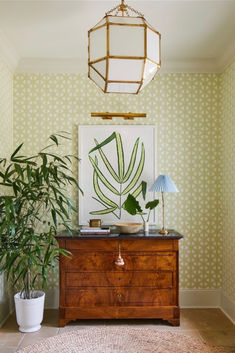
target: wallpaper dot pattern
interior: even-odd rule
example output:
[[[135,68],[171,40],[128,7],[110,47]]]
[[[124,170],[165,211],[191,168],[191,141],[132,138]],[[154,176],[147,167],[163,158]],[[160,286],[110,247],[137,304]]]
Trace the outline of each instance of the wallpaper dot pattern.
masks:
[[[0,157],[8,157],[12,151],[13,143],[13,75],[9,69],[4,62],[0,58],[0,137]],[[1,275],[0,278],[0,324],[8,314],[10,310],[10,305],[8,295],[7,281],[3,279],[5,277]],[[4,191],[0,188],[0,194]]]
[[[220,182],[219,186],[220,188],[220,223],[219,225],[221,237],[223,244],[223,254],[222,289],[227,296],[235,302],[235,61],[221,76],[221,116],[219,140],[220,147],[220,161],[221,165]]]
[[[13,75],[4,62],[0,58],[0,130],[1,134],[0,151],[0,156],[2,157],[8,156],[12,152],[13,134]]]
[[[219,92],[220,76],[216,74],[160,74],[138,95],[104,94],[84,75],[68,74],[16,74],[14,81],[14,146],[24,141],[24,148],[26,153],[32,153],[45,145],[46,139],[50,134],[59,130],[65,130],[71,132],[73,140],[61,148],[63,153],[72,153],[77,154],[78,144],[78,124],[156,124],[157,130],[157,174],[168,174],[179,188],[179,194],[166,194],[166,227],[175,229],[183,234],[184,238],[180,243],[180,285],[182,289],[215,289],[221,287],[222,261],[222,244],[218,235],[218,196],[217,179],[219,166],[218,162]],[[147,119],[137,119],[133,122],[115,118],[112,122],[90,117],[90,113],[99,111],[120,112],[147,112]],[[157,209],[157,224],[161,225],[161,207]],[[50,283],[51,288],[57,284],[58,280],[52,277]],[[72,191],[73,198],[77,200],[77,194]],[[77,164],[73,168],[77,176]],[[73,218],[76,223],[77,216]]]

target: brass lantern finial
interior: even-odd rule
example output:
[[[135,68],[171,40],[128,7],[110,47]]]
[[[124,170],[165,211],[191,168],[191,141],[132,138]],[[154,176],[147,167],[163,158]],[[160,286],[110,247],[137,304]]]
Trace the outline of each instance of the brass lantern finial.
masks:
[[[125,5],[124,0],[121,0],[121,3],[119,9],[122,13],[122,16],[124,16],[124,14],[126,11],[126,3]]]

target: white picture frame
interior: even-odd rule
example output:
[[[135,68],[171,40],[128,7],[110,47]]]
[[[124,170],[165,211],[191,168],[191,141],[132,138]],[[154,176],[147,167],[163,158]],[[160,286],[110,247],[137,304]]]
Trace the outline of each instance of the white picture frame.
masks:
[[[137,198],[143,210],[146,203],[155,197],[154,193],[148,191],[155,179],[156,173],[156,125],[82,125],[78,127],[78,155],[80,159],[78,170],[79,184],[83,191],[85,196],[79,195],[79,218],[78,220],[80,225],[88,225],[89,219],[101,219],[103,225],[111,225],[120,222],[142,222],[140,215],[133,216],[128,213],[121,207],[127,196],[139,187],[142,180],[147,181],[147,187],[146,200],[143,200],[142,193],[139,194]],[[130,165],[130,160],[134,150],[136,150],[136,158],[132,172],[125,183],[119,182],[115,180],[102,159],[99,150],[89,153],[96,145],[94,139],[96,139],[98,145],[114,133],[122,140],[124,162],[120,164],[123,166],[123,176],[128,176],[127,172]],[[118,158],[116,137],[113,140],[102,147],[102,151],[105,155],[116,174],[116,180],[122,171],[118,171]],[[143,160],[143,147],[144,149],[144,165],[138,181],[132,189],[124,195],[118,195],[108,188],[103,183],[95,170],[96,166],[110,185],[118,192],[126,192],[127,188],[131,183],[136,173],[140,171],[139,167]],[[150,223],[155,223],[155,211],[151,211]],[[103,215],[90,213],[92,212],[99,212],[103,210],[110,212]],[[112,212],[109,210],[114,208],[112,203],[119,206]],[[112,204],[108,206],[103,200]],[[97,188],[102,192],[97,194]]]

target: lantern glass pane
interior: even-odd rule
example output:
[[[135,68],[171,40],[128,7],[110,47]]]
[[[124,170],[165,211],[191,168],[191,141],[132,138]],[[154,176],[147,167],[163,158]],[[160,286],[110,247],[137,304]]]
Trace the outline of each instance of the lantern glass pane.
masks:
[[[102,61],[97,62],[93,64],[92,63],[92,67],[94,67],[105,79],[106,75],[106,60],[102,60]]]
[[[139,84],[129,83],[108,83],[107,88],[107,92],[120,93],[137,93],[138,87],[139,89]]]
[[[131,57],[135,56],[140,57],[144,57],[144,27],[135,26],[115,25],[109,25],[109,52],[111,56],[124,56]]]
[[[143,68],[144,62],[144,60],[132,59],[109,59],[109,63],[108,80],[111,81],[141,81],[142,77]]]
[[[148,28],[147,29],[147,57],[152,60],[158,63],[160,63],[160,59],[159,55],[160,55],[159,51],[159,47],[160,39],[159,35],[155,32]]]
[[[141,87],[140,91],[153,79],[155,75],[159,68],[156,66],[154,70],[145,78]]]
[[[144,73],[144,79],[146,79],[155,72],[156,72],[157,68],[157,65],[148,60],[146,60],[145,68]]]
[[[106,26],[103,27],[98,29],[91,32],[90,33],[90,61],[92,61],[106,56],[107,54],[106,35],[106,30],[107,30]]]
[[[101,77],[101,76],[97,74],[95,70],[92,69],[92,67],[90,67],[90,77],[103,91],[105,87],[105,82]]]
[[[130,24],[143,24],[145,23],[143,18],[139,17],[135,17],[119,16],[109,16],[111,15],[107,16],[107,19],[110,24],[110,22],[113,23]]]

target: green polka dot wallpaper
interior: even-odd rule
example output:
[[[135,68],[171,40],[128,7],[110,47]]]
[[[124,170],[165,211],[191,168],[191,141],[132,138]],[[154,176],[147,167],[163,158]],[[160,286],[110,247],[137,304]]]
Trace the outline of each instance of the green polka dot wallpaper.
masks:
[[[1,135],[0,152],[0,156],[9,156],[12,151],[13,143],[13,75],[5,63],[0,59],[0,123],[1,121],[0,127]]]
[[[235,61],[221,76],[221,115],[219,131],[220,159],[220,166],[219,187],[220,191],[219,230],[220,235],[223,242],[223,253],[222,288],[228,297],[235,302]]]
[[[138,95],[103,94],[85,75],[67,74],[16,74],[14,80],[14,146],[24,141],[25,152],[32,153],[45,145],[48,135],[59,130],[65,130],[71,132],[72,140],[66,147],[62,145],[62,151],[77,154],[78,144],[78,125],[83,124],[109,124],[102,119],[89,117],[91,112],[143,112],[148,114],[146,119],[137,119],[133,122],[115,118],[110,124],[156,124],[157,130],[157,174],[168,174],[178,187],[179,194],[166,194],[166,227],[175,229],[185,235],[180,245],[180,283],[181,289],[215,289],[221,287],[222,263],[222,244],[218,229],[219,223],[218,219],[219,195],[218,183],[219,155],[218,137],[220,102],[220,74],[160,74]],[[161,224],[161,210],[159,206],[157,213],[157,224]],[[57,285],[57,279],[51,278],[50,287]],[[72,195],[77,201],[77,195],[72,190]]]
[[[5,63],[5,62],[0,59],[0,137],[0,157],[7,157],[11,154],[13,145],[13,75]],[[10,303],[8,294],[7,281],[5,280],[3,275],[0,275],[0,324],[8,314],[10,309]],[[0,187],[0,196],[3,191]]]

